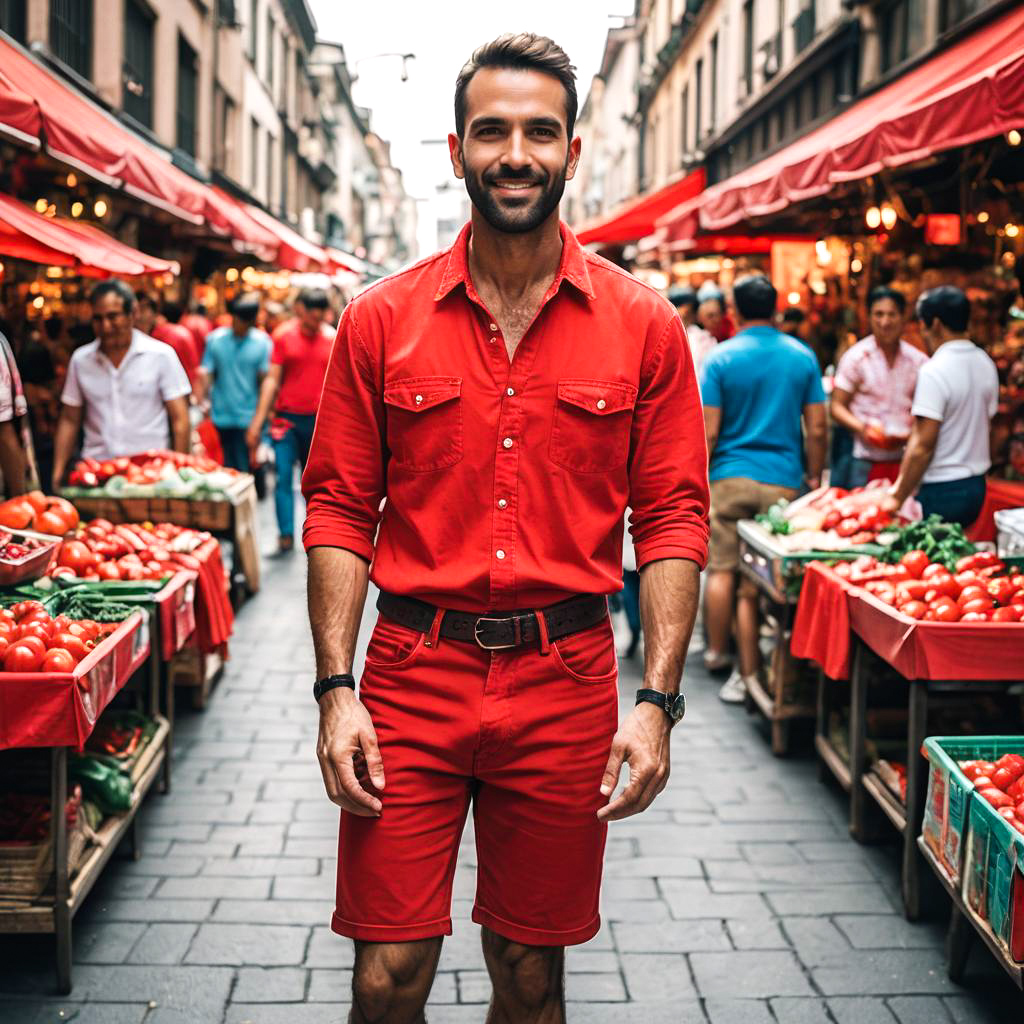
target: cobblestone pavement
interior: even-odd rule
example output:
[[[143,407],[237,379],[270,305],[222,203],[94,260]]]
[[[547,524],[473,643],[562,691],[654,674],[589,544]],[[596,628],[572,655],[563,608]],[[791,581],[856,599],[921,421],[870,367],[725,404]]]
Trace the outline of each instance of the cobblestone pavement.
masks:
[[[981,951],[974,954],[967,988],[956,988],[945,976],[942,923],[909,925],[898,911],[897,856],[892,847],[860,847],[846,836],[844,800],[819,782],[811,759],[775,760],[755,720],[715,700],[715,684],[695,668],[687,674],[688,718],[674,734],[672,783],[645,815],[611,826],[603,898],[603,929],[593,941],[568,954],[569,1021],[659,1024],[972,1024],[1021,1019],[1024,1001]],[[152,796],[143,812],[145,846],[142,860],[116,859],[75,921],[75,988],[71,997],[55,997],[47,941],[21,940],[0,946],[0,1020],[8,1024],[67,1021],[89,1024],[336,1024],[346,1020],[352,946],[329,931],[336,848],[336,811],[324,797],[313,751],[316,717],[310,691],[312,659],[304,608],[304,559],[268,563],[263,593],[240,612],[229,668],[206,712],[179,714],[173,793]],[[470,911],[474,879],[473,839],[467,834],[460,853],[454,908],[455,933],[446,943],[427,1016],[431,1024],[483,1022],[489,987]],[[629,696],[637,683],[636,668],[626,665],[620,687]]]

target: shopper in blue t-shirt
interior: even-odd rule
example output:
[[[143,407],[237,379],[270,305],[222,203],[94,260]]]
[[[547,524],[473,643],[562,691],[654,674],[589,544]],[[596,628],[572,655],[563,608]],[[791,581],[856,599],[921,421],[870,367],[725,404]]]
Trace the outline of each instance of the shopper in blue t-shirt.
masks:
[[[712,669],[728,667],[727,651],[735,594],[737,647],[740,662],[719,694],[726,702],[743,702],[747,681],[756,675],[759,665],[756,591],[750,583],[741,582],[736,596],[736,576],[739,566],[737,522],[763,512],[780,498],[792,499],[805,485],[818,487],[826,450],[825,399],[816,358],[806,346],[771,326],[777,299],[776,289],[764,275],[748,275],[736,281],[732,293],[739,333],[710,352],[704,364],[701,385],[710,462],[711,500],[711,537],[705,612],[708,635],[705,663]]]
[[[231,326],[212,331],[207,337],[195,393],[197,402],[202,406],[208,391],[212,400],[211,417],[222,444],[224,465],[245,472],[249,471],[250,463],[246,432],[256,417],[261,384],[269,369],[272,344],[269,335],[254,326],[260,309],[259,295],[248,293],[237,297],[228,306],[233,320]]]

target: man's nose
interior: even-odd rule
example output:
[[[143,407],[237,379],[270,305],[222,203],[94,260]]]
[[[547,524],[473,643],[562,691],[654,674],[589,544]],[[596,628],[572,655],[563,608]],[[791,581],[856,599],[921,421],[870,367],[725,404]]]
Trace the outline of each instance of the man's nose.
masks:
[[[504,156],[504,162],[512,168],[520,168],[530,165],[531,159],[527,147],[524,133],[517,129],[510,132]]]

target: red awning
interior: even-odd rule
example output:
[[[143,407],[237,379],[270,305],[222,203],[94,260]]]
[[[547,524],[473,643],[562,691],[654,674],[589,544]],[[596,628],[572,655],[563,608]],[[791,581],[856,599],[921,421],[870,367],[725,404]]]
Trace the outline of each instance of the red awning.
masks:
[[[583,223],[575,233],[581,244],[599,243],[608,245],[634,242],[652,233],[657,220],[672,209],[700,194],[705,186],[705,172],[703,168],[699,168],[657,190],[632,199],[607,214]]]
[[[278,237],[251,217],[242,205],[221,189],[213,185],[211,192],[225,222],[230,225],[230,234],[238,251],[251,253],[264,262],[274,262],[280,243]]]
[[[275,261],[278,269],[305,272],[313,268],[311,264],[324,268],[328,267],[330,260],[325,250],[321,247],[307,240],[290,227],[254,205],[242,204],[245,213],[277,238],[279,245]]]
[[[330,261],[329,273],[336,273],[340,271],[356,274],[362,276],[365,269],[365,263],[358,258],[334,247],[327,247],[326,251]]]
[[[0,254],[43,264],[72,268],[86,276],[104,276],[115,275],[132,276],[156,272],[179,273],[178,263],[158,259],[138,251],[112,238],[94,225],[43,216],[9,196],[0,194]]]
[[[15,86],[0,67],[0,132],[17,141],[39,147],[42,123],[38,108],[32,97]]]
[[[744,219],[774,213],[793,203],[826,194],[835,183],[871,176],[883,168],[903,166],[947,149],[967,145],[1022,126],[1024,111],[1024,4],[1017,7],[849,108],[807,136],[735,176],[709,188],[700,201],[700,225],[704,231],[718,231]]]

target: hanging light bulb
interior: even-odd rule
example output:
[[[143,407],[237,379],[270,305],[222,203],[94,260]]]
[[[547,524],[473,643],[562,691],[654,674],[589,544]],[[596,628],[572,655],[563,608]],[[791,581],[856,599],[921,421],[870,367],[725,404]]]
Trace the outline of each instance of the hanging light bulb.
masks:
[[[1020,228],[1017,224],[1011,223],[1007,223],[1004,230],[1007,237],[1012,238],[1016,238],[1020,233]]]
[[[886,203],[881,206],[880,216],[883,227],[887,230],[891,230],[895,227],[898,218],[896,210],[890,204]]]
[[[84,203],[77,201],[71,205],[71,214],[73,218],[77,218],[81,217],[84,211]]]
[[[101,219],[106,216],[108,209],[108,205],[105,200],[99,199],[94,203],[93,211],[96,217]]]
[[[989,212],[982,210],[977,215],[977,223],[984,224],[988,222],[990,218]]]
[[[239,272],[237,268],[232,267],[227,269],[225,276],[227,282],[236,282],[239,276]]]
[[[863,268],[863,263],[861,259],[856,257],[851,260],[850,268],[853,273],[859,273]]]
[[[1008,144],[1013,147],[1017,147],[1021,144],[1022,138],[1021,132],[1016,129],[1011,129],[1006,136]]]
[[[72,172],[67,175],[66,182],[68,188],[74,188],[77,186],[78,182],[77,176]]]
[[[867,227],[873,230],[878,228],[881,224],[882,219],[881,212],[878,207],[872,206],[866,211],[865,220]]]
[[[37,213],[44,214],[49,206],[48,200],[44,198],[39,198],[35,203],[35,209]]]
[[[793,291],[788,294],[787,299],[790,305],[798,305],[800,301],[801,297],[800,293],[796,291]]]

